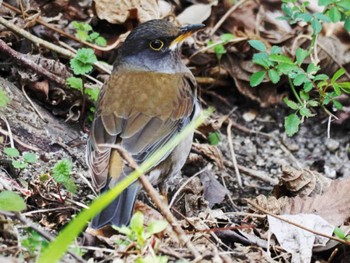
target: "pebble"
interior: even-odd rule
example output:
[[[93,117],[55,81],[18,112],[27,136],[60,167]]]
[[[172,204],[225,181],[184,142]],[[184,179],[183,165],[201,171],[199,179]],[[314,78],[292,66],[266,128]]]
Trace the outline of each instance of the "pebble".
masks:
[[[339,141],[335,140],[330,138],[331,139],[327,139],[326,142],[326,146],[329,151],[334,152],[338,149],[340,145]]]

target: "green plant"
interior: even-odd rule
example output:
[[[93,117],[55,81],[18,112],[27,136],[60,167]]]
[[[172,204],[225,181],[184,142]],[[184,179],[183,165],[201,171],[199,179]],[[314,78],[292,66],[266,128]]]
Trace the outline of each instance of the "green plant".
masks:
[[[348,234],[346,235],[343,230],[338,227],[335,227],[334,231],[334,235],[336,236],[340,239],[344,240],[348,242],[350,242],[350,234]]]
[[[225,33],[220,36],[220,41],[218,42],[214,42],[213,40],[209,40],[207,44],[208,47],[213,49],[214,50],[218,60],[220,60],[223,54],[227,53],[225,46],[228,43],[236,37],[233,34],[229,33]]]
[[[101,36],[100,35],[99,33],[95,32],[89,24],[81,22],[75,21],[73,21],[72,24],[73,26],[76,30],[76,37],[81,40],[84,41],[90,42],[103,47],[107,45],[107,42],[105,38]]]
[[[77,188],[75,183],[74,182],[71,178],[72,168],[72,162],[66,159],[62,160],[58,161],[55,165],[52,170],[52,174],[55,181],[60,184],[64,185],[67,190],[72,193],[75,193]]]
[[[292,24],[301,21],[309,24],[313,30],[312,35],[312,41],[307,49],[297,48],[294,58],[282,53],[282,49],[277,46],[273,46],[268,50],[266,46],[262,41],[256,40],[250,40],[249,44],[260,53],[253,54],[253,62],[263,69],[254,73],[250,78],[250,86],[255,87],[262,83],[266,77],[274,84],[280,82],[282,76],[286,77],[295,98],[295,101],[285,97],[284,101],[294,112],[285,118],[284,124],[287,135],[291,136],[298,132],[300,123],[306,118],[315,116],[313,108],[320,107],[327,112],[326,106],[333,105],[335,109],[339,110],[343,107],[336,98],[343,93],[350,93],[350,82],[342,82],[338,80],[345,74],[345,70],[341,68],[330,77],[327,75],[320,73],[320,67],[315,59],[312,58],[311,53],[317,42],[317,37],[321,30],[323,22],[340,21],[348,21],[350,14],[350,2],[341,0],[320,0],[319,4],[325,6],[324,12],[311,14],[307,11],[306,7],[310,3],[306,1],[299,5],[296,0],[283,0],[282,9],[286,15],[280,18],[287,20]],[[304,63],[305,59],[310,57],[312,62],[305,68]],[[316,91],[318,95],[314,97],[310,96],[311,91]],[[340,17],[334,14],[334,7],[339,11]],[[350,29],[346,22],[345,29]]]
[[[27,249],[28,253],[33,257],[35,257],[39,254],[48,246],[49,242],[42,237],[39,233],[34,230],[28,227],[25,231],[25,235],[21,240],[21,246],[26,249]]]
[[[25,209],[26,209],[26,205],[22,197],[18,194],[14,192],[10,191],[2,191],[0,194],[0,210],[4,211],[15,212],[19,212]]]
[[[90,73],[93,69],[93,65],[97,60],[93,50],[89,48],[83,48],[78,50],[76,56],[70,60],[70,65],[75,75],[81,75]],[[93,88],[85,88],[84,83],[85,77],[69,77],[66,81],[71,88],[79,90],[82,94],[83,98],[83,105],[85,104],[85,94],[87,94],[94,102],[97,101],[99,90],[97,87]],[[89,110],[89,114],[88,116],[89,120],[92,120],[94,111],[95,110],[92,106]],[[82,110],[83,112],[85,109],[85,105]]]
[[[128,226],[116,227],[115,225],[114,228],[120,233],[126,235],[128,243],[134,243],[135,247],[139,254],[143,254],[148,242],[153,235],[162,232],[167,227],[168,223],[162,220],[154,221],[149,224],[147,228],[144,227],[144,217],[141,212],[137,211],[132,217],[130,221],[130,225]]]
[[[208,136],[208,140],[210,145],[217,145],[221,140],[221,135],[219,131],[217,131],[210,133]]]
[[[13,168],[14,167],[18,169],[23,169],[27,167],[29,165],[28,164],[37,162],[38,158],[39,157],[35,154],[30,152],[24,152],[23,151],[22,156],[16,148],[5,147],[4,150],[4,152],[12,161]]]

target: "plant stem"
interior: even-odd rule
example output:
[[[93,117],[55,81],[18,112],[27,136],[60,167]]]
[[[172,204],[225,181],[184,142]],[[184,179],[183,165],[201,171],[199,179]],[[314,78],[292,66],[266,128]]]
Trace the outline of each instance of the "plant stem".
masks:
[[[304,104],[303,103],[301,99],[296,91],[295,87],[290,77],[288,77],[288,79],[289,83],[294,95],[300,104]]]

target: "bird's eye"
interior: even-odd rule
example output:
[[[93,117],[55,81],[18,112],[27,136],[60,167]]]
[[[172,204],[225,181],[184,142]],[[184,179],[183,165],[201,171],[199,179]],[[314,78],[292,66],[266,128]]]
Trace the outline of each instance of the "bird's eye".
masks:
[[[149,44],[149,45],[151,48],[152,49],[156,51],[162,50],[160,49],[164,46],[164,42],[158,39],[155,40],[152,40]]]

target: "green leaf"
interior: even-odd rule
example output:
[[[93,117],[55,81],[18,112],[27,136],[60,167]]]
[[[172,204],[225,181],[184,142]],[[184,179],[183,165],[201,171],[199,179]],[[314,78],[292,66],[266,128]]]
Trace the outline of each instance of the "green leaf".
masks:
[[[266,47],[263,42],[262,42],[259,40],[249,40],[248,42],[250,45],[251,46],[255,49],[262,52],[266,52]]]
[[[340,227],[335,227],[334,232],[335,236],[336,236],[341,239],[344,239],[345,238],[345,234],[342,229],[338,228]]]
[[[112,227],[120,233],[126,235],[126,236],[130,236],[132,234],[132,230],[128,227],[124,225],[120,227],[118,227],[113,225]]]
[[[266,74],[266,71],[258,71],[260,72],[256,72],[251,75],[250,80],[250,85],[251,87],[255,87],[257,86],[263,81]]]
[[[7,95],[4,90],[0,87],[0,108],[5,107],[6,107],[9,102],[9,99]]]
[[[222,34],[220,37],[221,40],[225,42],[223,43],[226,43],[234,39],[235,37],[233,34],[229,33],[224,33],[226,34]]]
[[[329,16],[332,22],[334,23],[340,21],[341,17],[341,14],[336,6],[333,6],[329,11]]]
[[[80,91],[82,90],[83,86],[83,82],[81,78],[74,77],[70,77],[66,79],[67,84],[72,88],[76,89]]]
[[[87,88],[85,91],[85,92],[92,100],[96,102],[98,98],[99,92],[100,91],[99,88]]]
[[[324,81],[329,79],[328,75],[324,74],[319,74],[315,76],[313,80],[316,81]]]
[[[275,46],[275,45],[271,47],[270,53],[273,54],[280,54],[282,51],[281,47],[277,46]]]
[[[268,75],[270,79],[272,82],[273,83],[275,84],[279,82],[280,78],[280,76],[278,72],[274,69],[270,69],[269,71],[268,69]]]
[[[89,48],[82,48],[77,51],[77,52],[76,56],[72,59],[70,61],[70,65],[75,75],[86,74],[90,72],[93,68],[93,63],[97,62],[97,59],[95,55],[93,50]]]
[[[308,81],[308,79],[306,75],[302,73],[297,75],[296,76],[293,80],[293,84],[297,86],[299,86]]]
[[[308,65],[307,69],[307,73],[310,75],[312,75],[316,73],[320,70],[320,67],[316,65],[313,63],[312,63]]]
[[[310,97],[308,93],[303,90],[302,89],[299,93],[299,94],[301,98],[302,99],[306,101],[308,101]]]
[[[143,224],[144,222],[144,218],[143,214],[139,211],[137,211],[132,217],[130,221],[130,226],[131,230],[135,231],[137,233],[142,233],[144,232],[144,228]]]
[[[341,110],[342,110],[343,106],[342,103],[341,104],[338,100],[334,100],[332,101],[334,106],[335,106],[336,109]]]
[[[336,3],[337,5],[338,6],[343,8],[347,10],[350,10],[350,1],[348,0],[342,0]]]
[[[0,193],[0,210],[11,212],[20,212],[26,209],[26,205],[22,197],[16,193],[14,192],[5,190]]]
[[[314,17],[321,21],[329,23],[330,22],[331,22],[330,18],[326,15],[322,13],[314,13]]]
[[[304,22],[309,23],[312,19],[313,18],[311,14],[307,13],[299,13],[301,14],[297,14],[296,17],[298,19]]]
[[[289,100],[288,97],[285,97],[283,100],[289,108],[294,109],[292,110],[297,110],[299,109],[299,105],[293,101]]]
[[[291,64],[281,63],[276,67],[278,71],[279,72],[283,74],[288,75],[294,70],[298,69],[296,65],[295,64]]]
[[[310,109],[306,108],[307,107],[303,107],[301,108],[300,108],[299,112],[301,116],[307,117],[311,117],[315,115],[311,113]]]
[[[9,157],[12,158],[19,157],[20,153],[19,152],[16,148],[5,147],[4,149],[4,153]]]
[[[24,160],[28,163],[34,163],[38,161],[38,156],[36,154],[29,152],[27,152],[23,154],[23,156]]]
[[[222,55],[226,53],[226,50],[223,44],[219,44],[215,46],[214,49],[215,52],[218,60],[220,60],[222,56]]]
[[[271,61],[277,62],[279,63],[290,64],[294,64],[293,60],[289,57],[285,55],[281,54],[271,54],[269,57]]]
[[[77,30],[76,37],[82,41],[87,41],[89,37],[88,32],[87,32],[83,30]]]
[[[75,21],[74,22],[73,20],[72,25],[76,30],[87,31],[92,31],[92,27],[89,24],[81,22]]]
[[[347,17],[344,23],[344,27],[346,30],[346,31],[350,32],[350,16],[348,17]]]
[[[95,44],[99,46],[104,47],[107,45],[107,41],[104,37],[100,36],[95,40]]]
[[[221,141],[221,137],[220,132],[216,132],[218,131],[214,132],[213,132],[208,135],[208,140],[210,145],[216,145]]]
[[[75,183],[71,178],[67,178],[67,179],[62,182],[62,183],[64,186],[70,193],[75,194],[76,192],[77,187]]]
[[[339,96],[341,95],[341,90],[340,86],[336,83],[333,83],[333,87],[334,91],[338,97]]]
[[[89,41],[93,41],[97,39],[100,35],[100,34],[96,32],[91,32],[93,33],[89,34]]]
[[[66,182],[69,178],[71,173],[72,165],[71,161],[67,160],[68,159],[65,159],[58,161],[52,169],[53,177],[57,183],[62,183]]]
[[[23,161],[17,160],[13,160],[12,163],[13,166],[18,169],[23,169],[27,167],[27,163],[26,163]]]
[[[296,57],[297,63],[299,66],[303,63],[304,59],[308,56],[308,51],[301,48],[298,48],[296,51]]]
[[[327,6],[333,2],[333,0],[319,0],[318,3],[319,6]]]
[[[321,24],[317,19],[313,19],[311,22],[312,29],[314,30],[314,34],[318,34],[320,33],[322,29],[322,25]]]
[[[165,230],[168,225],[169,225],[167,221],[163,220],[158,220],[156,221],[150,222],[147,228],[147,233],[151,235],[159,233]]]
[[[285,122],[284,124],[286,133],[288,136],[292,136],[299,131],[299,126],[301,121],[299,117],[295,114],[290,114],[289,116],[285,117]]]
[[[307,102],[309,106],[314,107],[316,107],[320,104],[316,101],[314,100],[310,100]]]
[[[331,79],[332,84],[333,83],[337,81],[341,76],[345,74],[345,69],[343,68],[341,68],[335,72]]]
[[[306,92],[310,92],[313,88],[313,86],[312,82],[308,82],[310,81],[306,82],[305,82],[303,86],[303,90]]]

